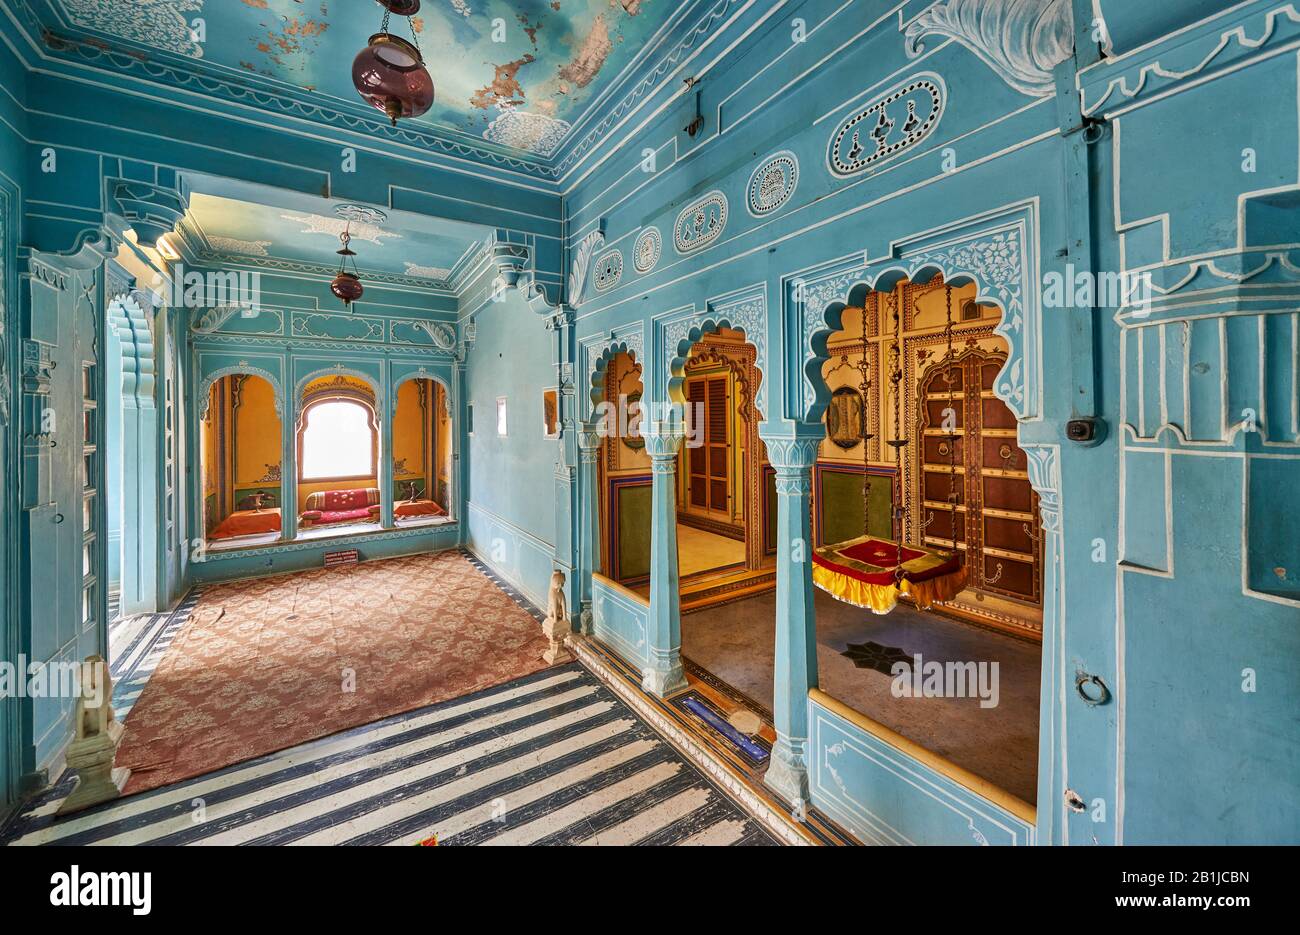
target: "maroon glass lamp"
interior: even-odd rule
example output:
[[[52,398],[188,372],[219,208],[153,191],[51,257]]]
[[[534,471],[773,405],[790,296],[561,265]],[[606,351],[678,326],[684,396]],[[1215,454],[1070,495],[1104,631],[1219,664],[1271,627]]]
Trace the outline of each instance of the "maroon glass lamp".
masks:
[[[345,306],[350,310],[352,303],[360,299],[364,292],[354,258],[357,254],[350,249],[350,222],[340,236],[342,247],[336,253],[341,256],[339,269],[330,286],[332,293],[344,302]],[[351,263],[351,271],[346,267]]]
[[[412,118],[426,113],[434,102],[434,83],[424,64],[414,26],[411,30],[413,42],[390,34],[388,30],[389,19],[392,13],[409,18],[420,9],[420,0],[377,0],[385,9],[381,30],[370,38],[368,46],[357,55],[353,63],[352,74],[354,85],[363,99],[388,115],[395,127],[399,118]]]

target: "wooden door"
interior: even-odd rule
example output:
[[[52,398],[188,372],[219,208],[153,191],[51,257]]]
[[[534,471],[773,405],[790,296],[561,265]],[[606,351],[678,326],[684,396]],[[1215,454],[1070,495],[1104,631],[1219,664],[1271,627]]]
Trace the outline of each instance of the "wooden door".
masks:
[[[723,373],[692,378],[687,382],[686,393],[692,419],[703,422],[693,430],[697,433],[695,446],[685,448],[687,475],[686,507],[689,511],[711,515],[730,521],[730,407],[729,374]]]
[[[940,359],[922,377],[919,436],[921,514],[926,544],[950,550],[955,542],[965,552],[970,588],[1039,606],[1041,602],[1041,559],[1037,497],[1029,482],[1026,456],[1017,444],[1015,416],[992,390],[1004,359],[999,353],[974,349],[961,354],[952,366],[951,398],[947,376],[949,369]],[[952,414],[945,426],[945,414]]]

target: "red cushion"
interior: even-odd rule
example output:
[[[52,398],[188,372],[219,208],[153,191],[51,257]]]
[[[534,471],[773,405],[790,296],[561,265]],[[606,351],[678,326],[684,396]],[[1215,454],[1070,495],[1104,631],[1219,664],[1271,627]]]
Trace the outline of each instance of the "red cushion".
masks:
[[[323,510],[320,514],[320,518],[314,522],[321,524],[339,523],[370,518],[373,511],[369,508],[362,508],[353,510],[337,511]]]
[[[324,492],[322,504],[324,511],[351,511],[368,507],[370,504],[369,489],[356,489],[354,490],[333,490]]]

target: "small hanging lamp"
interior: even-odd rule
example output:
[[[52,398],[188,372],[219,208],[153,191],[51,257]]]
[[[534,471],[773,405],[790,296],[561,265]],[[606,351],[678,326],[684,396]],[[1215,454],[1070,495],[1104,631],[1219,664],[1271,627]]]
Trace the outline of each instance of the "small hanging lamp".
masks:
[[[388,30],[389,18],[394,13],[408,18],[420,10],[420,0],[376,0],[386,8],[380,32],[370,38],[368,46],[355,57],[352,69],[354,86],[365,100],[388,115],[395,127],[399,118],[415,117],[426,113],[433,104],[435,91],[433,81],[424,64],[415,28],[411,27],[412,42],[390,34]]]
[[[342,247],[336,252],[341,256],[339,269],[330,286],[332,293],[344,302],[345,306],[350,310],[352,303],[360,299],[364,291],[354,259],[356,253],[350,249],[350,221],[340,236]],[[346,268],[351,261],[352,271]]]

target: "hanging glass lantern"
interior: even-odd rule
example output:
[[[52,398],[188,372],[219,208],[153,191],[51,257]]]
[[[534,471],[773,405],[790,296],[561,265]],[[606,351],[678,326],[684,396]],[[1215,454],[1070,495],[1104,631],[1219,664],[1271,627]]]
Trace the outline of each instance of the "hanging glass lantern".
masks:
[[[424,64],[414,26],[411,31],[414,43],[388,33],[389,16],[394,13],[408,18],[420,9],[420,0],[377,0],[386,10],[380,32],[371,37],[368,46],[355,57],[352,72],[354,86],[365,100],[388,115],[395,127],[398,118],[409,118],[425,114],[433,104],[435,91],[433,81]]]
[[[356,253],[350,249],[350,222],[340,236],[342,248],[336,252],[341,256],[339,269],[330,286],[332,293],[344,302],[350,311],[351,304],[362,297],[364,291],[354,259]],[[348,272],[347,265],[350,261],[353,269]]]

